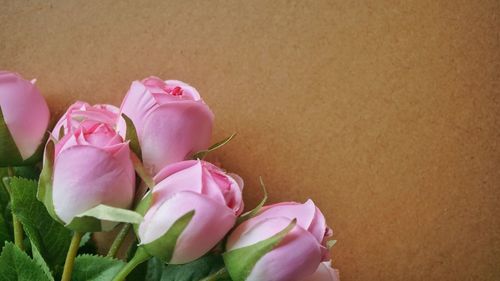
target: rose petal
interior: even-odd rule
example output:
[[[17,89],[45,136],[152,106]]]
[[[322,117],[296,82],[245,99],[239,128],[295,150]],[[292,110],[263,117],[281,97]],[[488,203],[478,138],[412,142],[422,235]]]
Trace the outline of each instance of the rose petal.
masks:
[[[156,172],[169,164],[184,160],[194,152],[205,149],[209,146],[212,128],[213,118],[213,114],[206,105],[200,102],[182,101],[181,102],[171,103],[160,106],[148,114],[145,118],[143,125],[142,133],[139,137],[142,149],[143,159],[146,167]]]
[[[23,159],[26,159],[33,155],[37,149],[41,144],[48,126],[50,113],[46,102],[36,87],[29,81],[22,79],[19,75],[8,72],[0,72],[0,102],[5,122],[14,141]]]
[[[119,162],[109,153],[104,150],[90,146],[72,146],[62,151],[57,158],[54,167],[53,190],[53,202],[56,213],[62,221],[68,223],[77,215],[89,209],[101,204],[122,208],[129,208],[134,195],[134,179],[130,175],[133,171],[129,165]]]
[[[146,244],[151,242],[162,236],[173,224],[177,220],[182,216],[192,210],[195,210],[195,214],[186,228],[179,237],[170,263],[175,264],[180,264],[192,261],[200,257],[206,253],[220,241],[235,223],[236,217],[229,208],[197,193],[186,191],[176,193],[166,201],[159,202],[148,211],[139,227],[139,236],[141,240],[141,244]]]

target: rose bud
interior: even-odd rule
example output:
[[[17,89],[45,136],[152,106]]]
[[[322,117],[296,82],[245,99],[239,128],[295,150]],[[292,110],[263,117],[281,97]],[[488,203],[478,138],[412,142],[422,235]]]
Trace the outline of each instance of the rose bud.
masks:
[[[149,196],[150,200],[143,200],[139,206],[140,209],[143,202],[149,201],[150,206],[137,230],[140,243],[149,254],[157,257],[170,264],[181,264],[190,262],[202,256],[212,249],[227,233],[234,225],[237,217],[241,214],[243,207],[242,195],[243,181],[237,176],[233,174],[229,175],[211,163],[199,160],[189,160],[170,165],[161,170],[154,179],[157,184],[145,198]],[[172,235],[173,225],[186,216],[191,213],[192,217],[183,231],[176,233],[177,237]],[[175,242],[170,248],[165,246],[169,240]]]
[[[338,270],[331,267],[331,261],[326,261],[328,262],[321,262],[316,271],[310,276],[303,280],[304,281],[340,281],[339,274]]]
[[[324,216],[311,200],[303,204],[293,202],[276,204],[262,208],[256,216],[241,223],[230,235],[226,244],[226,252],[223,256],[226,266],[231,277],[235,281],[255,281],[259,280],[274,281],[300,280],[305,277],[314,273],[321,261],[327,258],[326,238],[331,234],[331,230],[327,227]]]
[[[42,145],[49,121],[50,115],[46,102],[34,84],[35,80],[31,81],[24,80],[20,75],[10,72],[0,71],[0,166],[18,166],[32,164],[40,160],[42,149]]]
[[[64,136],[54,145],[51,140],[47,145],[45,153],[44,166],[40,177],[38,198],[44,202],[50,214],[56,219],[71,229],[82,232],[98,231],[111,229],[115,224],[86,217],[81,218],[82,214],[100,205],[125,209],[131,207],[135,191],[135,174],[130,155],[129,142],[124,142],[121,136],[108,124],[96,122],[92,120],[87,120],[80,123],[78,127]]]
[[[95,123],[104,123],[116,128],[119,116],[119,109],[113,105],[105,104],[99,104],[91,106],[89,103],[78,101],[71,105],[57,123],[52,132],[53,137],[57,140],[61,137],[69,132],[74,130],[79,127],[79,124],[83,121],[91,121]]]
[[[170,80],[164,81],[156,77],[150,77],[140,81],[134,81],[131,86],[121,106],[121,112],[130,118],[134,124],[142,151],[142,159],[146,168],[153,175],[167,165],[187,159],[194,153],[208,148],[210,141],[214,116],[208,106],[204,103],[196,89],[180,81]],[[126,129],[124,122],[119,122],[119,131],[123,133]]]

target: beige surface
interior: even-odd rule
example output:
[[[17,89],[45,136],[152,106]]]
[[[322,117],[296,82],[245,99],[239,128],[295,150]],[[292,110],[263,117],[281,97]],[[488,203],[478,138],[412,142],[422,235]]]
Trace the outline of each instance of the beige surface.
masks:
[[[118,104],[131,81],[151,74],[184,80],[197,87],[216,114],[215,141],[237,130],[238,138],[217,155],[226,167],[242,175],[247,181],[246,198],[250,207],[261,197],[257,176],[262,175],[267,183],[272,201],[313,198],[324,211],[339,241],[332,254],[344,280],[500,280],[500,89],[500,5],[498,1],[417,1],[402,3],[386,1],[184,1],[155,3],[148,1],[0,1],[0,68],[18,71],[27,77],[38,77],[41,90],[57,113],[75,99]]]

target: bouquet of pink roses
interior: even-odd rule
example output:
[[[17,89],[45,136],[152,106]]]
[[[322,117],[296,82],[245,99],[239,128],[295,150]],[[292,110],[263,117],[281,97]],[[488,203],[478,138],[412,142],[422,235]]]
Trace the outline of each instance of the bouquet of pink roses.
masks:
[[[234,135],[211,146],[210,142],[214,116],[195,88],[183,82],[152,77],[133,82],[120,107],[105,104],[93,105],[79,101],[70,106],[53,128],[49,128],[50,113],[47,104],[35,86],[35,81],[26,81],[15,73],[0,71],[0,162],[2,182],[0,189],[0,242],[4,245],[0,257],[0,280],[109,280],[180,281],[209,280],[311,281],[338,280],[338,273],[330,267],[329,249],[334,243],[331,230],[326,224],[324,216],[311,200],[304,203],[286,202],[265,206],[266,196],[254,210],[244,212],[242,193],[244,183],[240,177],[204,160],[206,155],[228,143]],[[111,230],[117,227],[119,231],[106,256],[97,255],[92,233]],[[129,245],[123,241],[130,234],[135,239],[122,259],[115,258],[119,248]]]

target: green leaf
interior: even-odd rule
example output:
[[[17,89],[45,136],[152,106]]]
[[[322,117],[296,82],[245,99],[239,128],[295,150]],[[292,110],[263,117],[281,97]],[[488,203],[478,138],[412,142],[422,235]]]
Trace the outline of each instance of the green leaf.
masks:
[[[12,209],[14,213],[21,222],[28,238],[30,239],[34,258],[42,267],[46,263],[51,271],[58,272],[65,261],[65,257],[71,240],[72,233],[61,224],[53,220],[42,203],[36,199],[37,185],[35,181],[14,177],[10,181],[12,201]]]
[[[10,209],[10,197],[5,186],[2,179],[8,177],[8,173],[7,168],[0,168],[0,245],[3,245],[5,241],[13,241],[12,230],[12,217]]]
[[[114,276],[118,273],[125,264],[123,261],[108,257],[99,256],[95,255],[81,255],[76,257],[72,277],[72,281],[108,281],[112,280]]]
[[[198,281],[208,276],[217,272],[224,267],[224,263],[222,257],[219,255],[208,255],[189,263],[182,265],[169,265],[165,267],[162,277],[161,281]]]
[[[49,140],[46,145],[44,154],[43,167],[39,178],[38,187],[37,197],[39,201],[43,202],[48,212],[52,218],[62,224],[65,223],[56,215],[53,203],[52,190],[52,180],[55,151],[55,145],[53,141]]]
[[[5,245],[0,256],[0,274],[1,280],[6,281],[34,280],[39,281],[53,281],[54,279],[49,275],[33,260],[25,253],[13,244],[8,242]]]
[[[0,105],[0,166],[4,167],[11,166],[17,166],[23,163],[23,159],[14,140],[4,119],[3,112]]]
[[[2,216],[0,216],[0,243],[4,243],[6,241],[12,241],[11,226],[9,222]]]
[[[143,218],[139,213],[129,210],[100,204],[97,206],[78,215],[68,224],[65,226],[76,231],[85,232],[108,231],[112,229],[115,225],[108,222],[120,222],[136,224],[140,223]]]
[[[248,246],[230,251],[223,254],[224,261],[229,274],[234,281],[244,281],[248,277],[256,263],[266,254],[275,248],[296,225],[296,219],[294,219],[286,228],[269,238]]]
[[[260,211],[266,202],[268,198],[268,196],[266,188],[263,181],[262,177],[259,177],[260,181],[261,187],[264,193],[264,196],[260,203],[253,209],[241,215],[237,220],[236,226],[247,220],[256,216]]]
[[[195,153],[192,157],[192,159],[199,159],[203,160],[209,153],[218,149],[229,143],[236,135],[236,133],[233,133],[228,137],[214,144],[207,149],[208,150],[203,150]]]
[[[143,245],[144,248],[149,254],[158,258],[164,262],[170,262],[178,238],[187,226],[195,214],[194,209],[181,217],[170,227],[164,235],[148,244]]]
[[[142,153],[136,129],[132,120],[126,115],[122,113],[122,117],[125,121],[126,125],[126,140],[130,140],[130,147],[133,152],[140,158],[138,159],[142,159]]]
[[[160,281],[162,277],[163,269],[165,265],[162,261],[157,258],[153,257],[148,261],[147,266],[147,270],[145,278],[145,281]]]
[[[19,167],[14,167],[14,174],[19,177],[20,177],[37,181],[39,178],[40,173],[41,171],[39,167],[35,166],[21,166]]]

